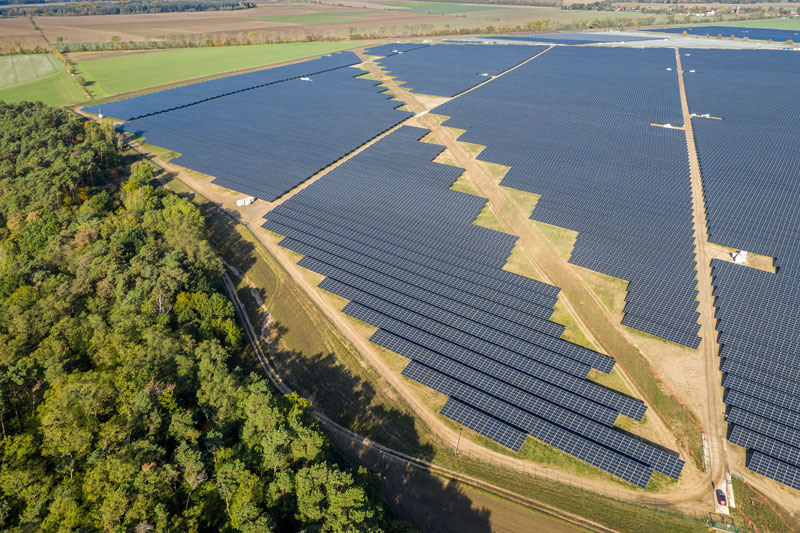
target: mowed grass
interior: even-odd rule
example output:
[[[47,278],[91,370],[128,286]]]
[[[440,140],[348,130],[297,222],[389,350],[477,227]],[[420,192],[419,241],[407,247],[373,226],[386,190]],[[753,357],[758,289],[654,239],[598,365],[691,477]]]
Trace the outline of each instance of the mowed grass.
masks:
[[[447,14],[454,14],[467,13],[476,11],[497,10],[498,6],[490,5],[483,6],[477,5],[470,5],[449,3],[429,2],[414,2],[412,3],[393,4],[393,7],[400,7],[405,8],[409,11],[416,13]]]
[[[308,43],[283,43],[279,44],[176,49],[144,54],[137,54],[78,62],[77,67],[89,84],[89,89],[97,99],[119,94],[237,70],[259,67],[352,48],[355,44],[348,42],[312,42]]]
[[[7,88],[39,79],[65,71],[60,62],[52,54],[29,54],[25,55],[18,55],[4,56],[0,57],[0,89]]]
[[[65,70],[44,78],[0,90],[0,99],[8,102],[29,101],[40,101],[46,104],[56,106],[80,103],[86,100],[85,95],[72,78]]]

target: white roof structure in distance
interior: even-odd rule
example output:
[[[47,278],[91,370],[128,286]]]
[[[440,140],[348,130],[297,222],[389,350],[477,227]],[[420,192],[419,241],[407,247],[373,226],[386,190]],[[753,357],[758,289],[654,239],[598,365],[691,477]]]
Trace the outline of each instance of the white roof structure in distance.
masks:
[[[242,206],[246,206],[251,204],[255,201],[255,197],[249,196],[251,197],[248,197],[237,200],[236,205],[240,207]]]

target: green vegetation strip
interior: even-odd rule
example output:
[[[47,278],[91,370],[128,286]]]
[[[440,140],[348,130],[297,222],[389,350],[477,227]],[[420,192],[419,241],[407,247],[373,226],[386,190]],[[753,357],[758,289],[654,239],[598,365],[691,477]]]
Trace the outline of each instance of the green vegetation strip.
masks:
[[[437,456],[437,463],[489,482],[505,489],[584,517],[624,533],[686,533],[708,531],[704,521],[681,513],[661,510],[627,501],[600,495],[591,491],[563,484],[551,479],[545,479],[527,474],[521,474],[490,464],[477,462],[465,457],[455,457],[449,454]]]
[[[483,6],[451,3],[429,2],[411,2],[413,3],[393,4],[393,7],[401,7],[406,9],[411,12],[418,13],[445,14],[456,14],[467,13],[476,11],[497,10],[503,8],[493,5],[487,5]]]
[[[117,94],[184,81],[189,79],[270,65],[338,51],[358,46],[350,42],[306,42],[257,45],[176,49],[119,56],[110,58],[83,61],[76,64],[77,69],[87,81],[88,88],[95,97],[102,98]]]

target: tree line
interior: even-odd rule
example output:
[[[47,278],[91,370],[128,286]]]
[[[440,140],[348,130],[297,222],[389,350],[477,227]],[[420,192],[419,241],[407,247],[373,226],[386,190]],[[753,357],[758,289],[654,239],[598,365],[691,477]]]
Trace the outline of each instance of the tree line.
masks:
[[[397,531],[405,528],[385,511],[378,478],[362,469],[355,470],[338,459],[313,414],[311,403],[296,395],[281,396],[265,381],[242,349],[244,343],[232,304],[220,290],[221,260],[210,246],[202,213],[190,201],[155,185],[152,167],[125,154],[124,139],[109,125],[85,122],[69,111],[32,103],[0,104],[0,531]]]
[[[17,6],[0,9],[0,18],[24,16],[74,16],[161,13],[206,11],[228,11],[254,8],[256,4],[252,2],[233,0],[131,0],[126,2],[104,1],[87,3],[81,2],[68,2],[64,4],[53,5]]]

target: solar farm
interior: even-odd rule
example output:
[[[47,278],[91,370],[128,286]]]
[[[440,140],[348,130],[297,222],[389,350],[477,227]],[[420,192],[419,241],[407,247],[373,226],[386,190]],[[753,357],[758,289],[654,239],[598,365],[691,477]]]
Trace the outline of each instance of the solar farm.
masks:
[[[437,416],[499,445],[512,457],[532,438],[617,478],[630,490],[652,489],[654,472],[674,485],[691,471],[692,479],[731,480],[729,469],[800,490],[800,153],[799,54],[790,51],[637,47],[657,36],[610,38],[578,33],[499,37],[490,42],[388,43],[293,64],[179,87],[91,107],[85,111],[121,120],[120,129],[181,155],[170,163],[208,175],[217,188],[258,199],[248,212],[294,261],[291,276],[322,275],[315,292],[335,295],[347,302],[333,321],[354,319],[372,327],[368,342],[403,357],[402,382],[419,384],[447,397]],[[557,283],[520,228],[494,229],[475,223],[494,206],[482,186],[512,198],[534,198],[522,223],[575,235],[568,254],[557,266],[583,286],[590,283],[577,273],[589,271],[622,281],[625,287],[622,313],[592,317],[570,287]],[[708,393],[689,407],[706,441],[727,441],[733,455],[720,458],[722,444],[695,453],[640,387],[596,325],[609,323],[646,360],[654,378],[684,406],[681,374],[664,376],[657,346],[685,355],[681,366],[706,377]],[[511,257],[523,250],[546,275],[528,276],[507,269]],[[736,28],[736,38],[791,40],[781,31]],[[496,183],[484,186],[468,168],[504,168]],[[457,143],[481,147],[467,160],[438,130],[457,132]],[[633,385],[625,389],[603,385],[600,377],[624,373]],[[592,343],[570,342],[566,330],[582,326]],[[641,434],[646,423],[663,425],[667,438]],[[555,309],[568,301],[571,322],[556,322]],[[473,193],[462,192],[455,184],[472,180]],[[716,35],[717,29],[697,26],[694,30]],[[712,428],[723,410],[718,436]],[[702,305],[711,300],[712,317]]]

